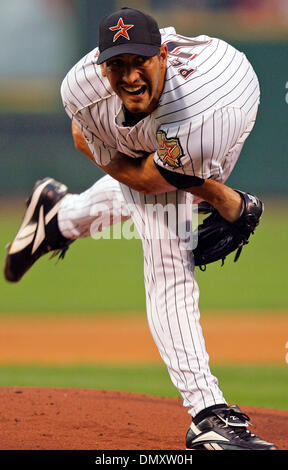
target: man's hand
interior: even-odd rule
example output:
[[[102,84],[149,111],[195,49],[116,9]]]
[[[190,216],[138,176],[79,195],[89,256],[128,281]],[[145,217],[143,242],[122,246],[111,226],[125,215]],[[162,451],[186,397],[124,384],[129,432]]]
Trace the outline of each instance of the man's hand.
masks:
[[[243,211],[240,217],[235,222],[230,223],[221,216],[217,210],[213,209],[208,211],[212,214],[205,218],[202,224],[197,227],[198,235],[198,243],[196,247],[193,251],[195,266],[200,266],[201,271],[206,269],[203,267],[218,260],[222,260],[222,265],[227,255],[237,250],[234,261],[237,261],[243,248],[249,241],[250,236],[254,233],[255,229],[258,225],[263,212],[264,206],[260,199],[256,196],[241,191],[237,191],[243,202]]]

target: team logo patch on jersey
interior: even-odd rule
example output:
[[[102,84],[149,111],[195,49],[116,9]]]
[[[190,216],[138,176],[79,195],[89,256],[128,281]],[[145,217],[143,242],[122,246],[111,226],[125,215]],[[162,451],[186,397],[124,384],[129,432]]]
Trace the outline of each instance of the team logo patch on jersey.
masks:
[[[117,39],[121,36],[127,39],[128,40],[130,40],[129,33],[128,35],[128,30],[134,27],[134,25],[125,25],[122,18],[119,18],[117,25],[113,26],[109,28],[112,31],[117,31],[113,38],[113,42],[117,41]]]
[[[157,152],[164,165],[168,165],[174,168],[178,168],[182,165],[180,163],[180,158],[184,155],[178,138],[167,138],[165,131],[158,131],[156,135],[158,143],[158,148]]]

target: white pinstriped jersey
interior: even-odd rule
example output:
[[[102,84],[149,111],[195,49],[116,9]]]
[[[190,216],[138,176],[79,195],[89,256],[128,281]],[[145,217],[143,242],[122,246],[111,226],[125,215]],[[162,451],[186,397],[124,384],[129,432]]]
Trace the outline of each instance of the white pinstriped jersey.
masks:
[[[107,79],[102,76],[100,66],[96,65],[98,48],[91,51],[70,70],[63,81],[61,88],[62,99],[67,114],[81,129],[97,163],[102,166],[108,165],[118,151],[134,158],[143,156],[146,152],[150,153],[155,152],[155,162],[168,170],[202,178],[213,178],[223,182],[227,179],[234,164],[229,159],[237,145],[241,145],[253,127],[259,101],[259,86],[257,77],[251,65],[244,54],[222,40],[202,35],[195,38],[189,38],[176,34],[175,29],[171,27],[161,30],[162,43],[166,43],[169,51],[165,84],[158,106],[151,114],[131,127],[123,126],[124,116],[121,99],[113,92]]]

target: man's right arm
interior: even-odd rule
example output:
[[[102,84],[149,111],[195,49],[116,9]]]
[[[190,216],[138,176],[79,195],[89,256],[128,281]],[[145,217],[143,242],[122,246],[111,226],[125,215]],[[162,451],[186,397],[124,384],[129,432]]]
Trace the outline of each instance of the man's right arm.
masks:
[[[121,183],[143,194],[162,194],[160,193],[175,191],[177,188],[168,183],[160,173],[154,162],[154,154],[150,154],[148,157],[138,158],[132,158],[120,153],[107,165],[103,166],[97,165],[105,172]],[[229,187],[212,179],[205,179],[201,186],[194,186],[184,190],[197,196],[206,201],[216,208],[223,217],[230,222],[234,222],[239,218],[242,208],[242,198],[238,193]],[[91,160],[96,162],[80,130],[73,123],[72,125],[74,142],[77,149],[86,154]]]
[[[96,163],[92,153],[80,129],[72,120],[72,127],[71,125],[73,139],[76,149],[83,153],[95,163]]]
[[[108,174],[121,183],[143,194],[158,194],[166,192],[174,191],[177,189],[164,179],[156,167],[154,161],[154,154],[150,154],[148,157],[138,158],[132,158],[120,153],[116,154],[111,162],[104,166],[97,164],[104,172]],[[92,153],[80,129],[72,122],[72,134],[75,146],[78,150],[86,155],[95,163],[96,163]]]

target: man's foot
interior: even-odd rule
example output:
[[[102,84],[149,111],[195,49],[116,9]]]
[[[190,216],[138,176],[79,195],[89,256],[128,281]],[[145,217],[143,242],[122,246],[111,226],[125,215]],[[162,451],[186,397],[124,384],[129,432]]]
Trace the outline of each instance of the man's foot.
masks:
[[[216,408],[210,412],[212,414],[206,417],[196,424],[192,423],[186,435],[186,450],[274,450],[278,448],[273,444],[265,441],[248,430],[249,422],[249,417],[243,413],[237,406],[225,406],[224,404],[223,408]]]
[[[59,230],[57,219],[58,209],[61,201],[68,191],[67,187],[51,178],[46,178],[37,182],[34,187],[31,195],[27,202],[27,208],[21,225],[13,241],[8,245],[4,268],[4,274],[6,281],[15,282],[19,281],[35,262],[39,258],[50,251],[59,251],[61,257],[63,257],[70,244],[74,240],[69,240],[62,236]]]

